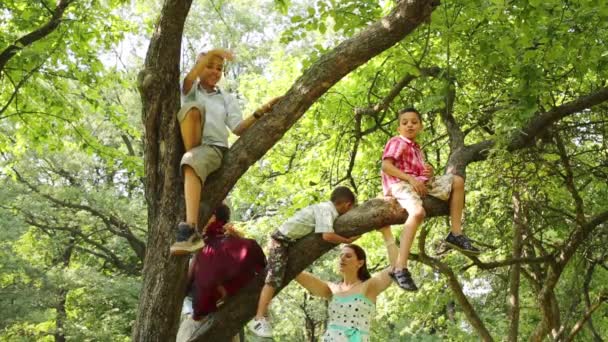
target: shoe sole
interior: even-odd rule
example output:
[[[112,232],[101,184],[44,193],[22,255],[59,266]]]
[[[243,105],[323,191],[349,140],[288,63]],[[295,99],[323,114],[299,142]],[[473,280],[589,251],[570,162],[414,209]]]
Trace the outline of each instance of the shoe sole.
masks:
[[[248,330],[256,336],[264,338],[268,338],[272,339],[273,337],[273,335],[266,335],[257,333],[253,328],[248,325]]]
[[[203,248],[204,247],[204,243],[200,243],[202,244],[193,245],[188,247],[177,247],[171,246],[170,249],[170,254],[174,256],[182,256],[186,255],[191,254]]]
[[[468,256],[476,256],[481,254],[481,251],[477,251],[477,252],[464,249],[459,246],[454,244],[447,241],[444,242],[449,246],[449,247],[458,251]]]
[[[419,288],[418,287],[412,288],[406,288],[401,286],[393,275],[390,275],[390,277],[395,284],[400,288],[405,291],[410,292],[415,292],[419,290]]]

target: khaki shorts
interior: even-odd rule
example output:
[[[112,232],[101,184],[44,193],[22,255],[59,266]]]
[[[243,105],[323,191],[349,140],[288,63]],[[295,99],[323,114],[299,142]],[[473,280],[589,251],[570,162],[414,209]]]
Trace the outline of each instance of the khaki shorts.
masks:
[[[186,315],[188,316],[181,322],[176,338],[176,342],[186,342],[188,341],[197,334],[198,330],[205,330],[209,329],[213,321],[208,319],[210,317],[205,317],[198,321],[192,319],[190,315]],[[239,341],[239,335],[237,334],[229,341]]]
[[[219,168],[223,158],[223,148],[212,145],[202,144],[186,152],[181,159],[180,168],[184,165],[188,165],[193,168],[195,172],[204,185],[207,176]]]
[[[396,199],[403,208],[407,208],[408,206],[413,204],[422,206],[422,200],[419,195],[410,184],[404,181],[403,180],[390,186],[392,196]],[[448,174],[437,177],[434,177],[425,183],[428,191],[428,195],[432,196],[444,201],[449,199],[451,193],[453,178],[453,174]]]
[[[212,145],[202,144],[183,154],[180,164],[180,169],[184,165],[188,165],[193,168],[195,172],[203,184],[208,176],[210,174],[220,167],[223,157],[224,148]],[[190,102],[183,105],[177,114],[178,123],[179,122],[183,121],[187,113],[193,108],[197,108],[201,114],[201,128],[205,122],[205,108],[196,102]]]

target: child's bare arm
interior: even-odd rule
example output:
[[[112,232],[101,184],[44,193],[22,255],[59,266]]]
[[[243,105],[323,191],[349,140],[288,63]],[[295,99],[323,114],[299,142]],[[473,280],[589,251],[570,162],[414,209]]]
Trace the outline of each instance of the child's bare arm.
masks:
[[[387,174],[394,177],[398,178],[409,183],[414,189],[417,193],[423,196],[427,194],[427,190],[425,184],[414,177],[405,173],[395,166],[393,160],[389,158],[387,158],[382,161],[382,171]]]
[[[353,242],[361,236],[355,236],[348,238],[335,233],[322,233],[322,238],[326,241],[336,244],[343,243],[351,243]]]
[[[199,54],[196,62],[192,69],[188,73],[184,79],[182,87],[182,94],[187,95],[190,91],[194,82],[197,78],[205,63],[206,63],[206,59],[204,58],[205,54]]]

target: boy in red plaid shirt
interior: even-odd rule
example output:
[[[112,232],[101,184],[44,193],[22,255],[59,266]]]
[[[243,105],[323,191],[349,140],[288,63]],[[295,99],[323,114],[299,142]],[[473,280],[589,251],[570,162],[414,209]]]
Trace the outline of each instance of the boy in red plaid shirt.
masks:
[[[400,111],[398,115],[398,130],[399,135],[392,138],[386,144],[382,158],[382,181],[384,196],[394,197],[408,213],[408,217],[401,235],[399,254],[394,271],[391,275],[400,287],[409,291],[416,291],[417,287],[412,278],[407,266],[410,249],[416,233],[417,228],[421,225],[425,217],[425,212],[421,198],[428,195],[444,200],[449,200],[451,225],[451,231],[445,240],[449,246],[468,255],[478,255],[480,252],[462,232],[461,222],[464,205],[464,178],[451,174],[433,177],[433,168],[424,162],[424,158],[419,145],[415,142],[415,138],[422,129],[422,120],[418,111],[413,108],[407,108]]]

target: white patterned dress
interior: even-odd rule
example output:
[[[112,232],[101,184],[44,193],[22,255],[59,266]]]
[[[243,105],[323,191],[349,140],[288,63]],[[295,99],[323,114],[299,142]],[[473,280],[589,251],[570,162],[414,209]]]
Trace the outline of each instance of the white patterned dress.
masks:
[[[368,342],[370,339],[370,325],[375,312],[375,304],[361,293],[344,296],[340,296],[334,295],[329,303],[328,312],[328,326],[322,340],[324,342]]]

